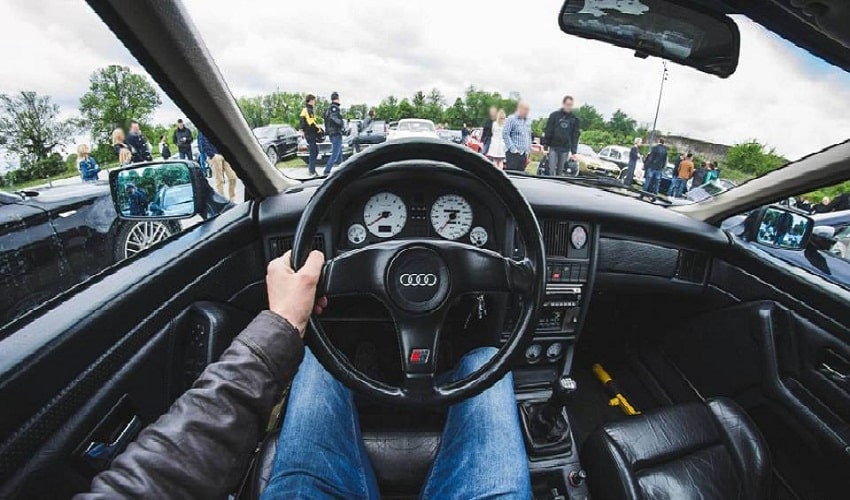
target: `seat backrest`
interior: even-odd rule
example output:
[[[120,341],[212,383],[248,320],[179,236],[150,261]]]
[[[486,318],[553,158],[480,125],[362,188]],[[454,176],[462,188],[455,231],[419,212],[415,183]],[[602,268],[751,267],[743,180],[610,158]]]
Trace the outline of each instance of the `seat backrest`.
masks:
[[[766,499],[769,493],[771,468],[767,449],[764,440],[752,422],[738,405],[730,400],[721,398],[701,403],[689,403],[659,409],[621,421],[603,424],[589,437],[582,449],[581,459],[587,470],[590,490],[594,498],[619,499],[652,499],[659,498],[696,499]]]

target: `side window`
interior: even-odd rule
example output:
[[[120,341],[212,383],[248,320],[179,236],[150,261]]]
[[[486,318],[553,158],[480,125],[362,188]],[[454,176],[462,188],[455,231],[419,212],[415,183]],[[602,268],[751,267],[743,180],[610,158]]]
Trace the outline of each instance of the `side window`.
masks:
[[[15,53],[15,46],[0,46],[7,67],[16,77],[0,84],[0,155],[3,163],[0,179],[0,326],[120,261],[131,257],[203,221],[200,216],[177,221],[158,218],[192,193],[181,187],[175,168],[141,168],[132,183],[137,202],[132,207],[148,219],[131,221],[118,218],[108,180],[111,171],[141,162],[196,162],[211,175],[220,172],[223,180],[220,193],[237,201],[244,199],[242,186],[229,169],[226,158],[210,155],[214,150],[199,144],[199,131],[83,1],[43,12],[38,23],[16,34],[19,44],[35,47],[50,46],[58,49],[43,52],[57,58],[33,64]],[[74,53],[75,65],[64,66],[67,54],[62,48],[62,37],[67,34],[67,14],[75,8],[73,33],[97,33],[98,44],[75,45],[75,50],[90,49],[90,54]],[[60,78],[48,69],[63,66]],[[218,184],[210,179],[211,190]],[[132,205],[122,199],[122,207]]]
[[[799,197],[783,200],[779,207],[788,210],[796,217],[797,214],[807,217],[811,220],[811,237],[799,248],[795,245],[780,245],[770,244],[782,229],[779,224],[763,223],[758,236],[750,236],[750,243],[775,258],[837,284],[850,288],[850,181],[820,189]],[[741,235],[745,232],[746,217],[742,215],[738,219]],[[767,237],[762,237],[763,233],[769,233]]]
[[[608,157],[609,155],[609,148],[604,148],[600,151],[599,156],[604,157]]]

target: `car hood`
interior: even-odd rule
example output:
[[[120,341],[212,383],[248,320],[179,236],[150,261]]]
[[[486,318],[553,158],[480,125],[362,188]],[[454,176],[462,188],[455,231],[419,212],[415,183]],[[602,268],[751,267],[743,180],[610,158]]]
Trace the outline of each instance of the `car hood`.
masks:
[[[605,170],[612,171],[619,171],[620,169],[617,165],[611,162],[588,156],[579,154],[576,155],[578,161],[585,164],[587,166],[592,168]]]

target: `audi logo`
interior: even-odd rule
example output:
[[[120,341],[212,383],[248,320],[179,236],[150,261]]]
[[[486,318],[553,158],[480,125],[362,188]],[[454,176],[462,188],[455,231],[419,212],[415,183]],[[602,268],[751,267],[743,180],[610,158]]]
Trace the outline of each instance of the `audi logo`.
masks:
[[[404,273],[399,278],[399,283],[405,287],[431,287],[436,285],[438,281],[437,275],[431,274],[412,274]]]

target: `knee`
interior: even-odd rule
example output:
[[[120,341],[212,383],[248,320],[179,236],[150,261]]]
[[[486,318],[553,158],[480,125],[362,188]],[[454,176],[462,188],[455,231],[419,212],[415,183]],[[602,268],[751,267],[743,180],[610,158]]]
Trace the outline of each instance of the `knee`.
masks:
[[[474,348],[463,356],[458,365],[456,371],[461,377],[466,376],[485,365],[498,352],[497,348],[489,346]]]

